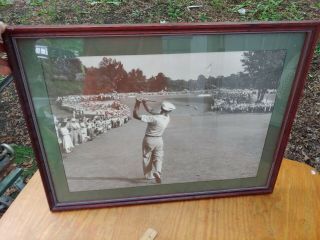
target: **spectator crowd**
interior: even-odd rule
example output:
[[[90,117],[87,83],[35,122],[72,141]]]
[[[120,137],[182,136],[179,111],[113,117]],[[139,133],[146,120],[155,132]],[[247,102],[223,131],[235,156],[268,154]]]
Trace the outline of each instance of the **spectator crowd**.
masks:
[[[91,119],[84,116],[85,117],[79,118],[75,117],[69,118],[65,118],[60,120],[54,116],[55,129],[60,147],[65,153],[69,153],[77,146],[88,141],[92,141],[96,137],[101,134],[106,133],[113,128],[117,128],[122,126],[130,120],[129,116],[110,118],[99,116],[95,116]]]
[[[73,118],[60,118],[54,117],[55,128],[61,150],[66,153],[70,153],[77,146],[88,141],[92,141],[98,135],[106,133],[113,128],[121,127],[130,120],[130,110],[128,106],[120,102],[115,94],[110,95],[104,94],[98,95],[70,96],[58,97],[56,101],[60,107],[73,113]]]
[[[60,97],[58,97],[56,101],[59,107],[63,109],[71,112],[75,111],[77,116],[105,116],[108,118],[128,116],[130,114],[130,110],[127,105],[123,104],[119,101],[119,96],[116,94],[102,94],[98,95],[75,95]]]
[[[213,99],[214,102],[211,106],[211,110],[214,111],[232,113],[244,113],[242,112],[251,113],[263,113],[272,112],[273,110],[275,94],[276,94],[275,90],[267,90],[262,101],[257,101],[258,91],[249,89],[221,89],[216,95]]]

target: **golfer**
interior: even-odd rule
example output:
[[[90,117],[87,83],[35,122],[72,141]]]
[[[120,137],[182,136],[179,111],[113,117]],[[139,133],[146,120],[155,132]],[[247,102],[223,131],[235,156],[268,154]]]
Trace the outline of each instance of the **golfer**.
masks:
[[[170,120],[169,113],[175,109],[175,107],[172,103],[165,101],[161,103],[161,109],[160,113],[154,112],[147,104],[145,99],[136,99],[135,106],[133,112],[133,117],[144,122],[148,124],[146,129],[145,136],[143,140],[142,148],[143,156],[143,171],[146,179],[150,180],[155,178],[157,183],[161,183],[161,174],[163,157],[164,153],[163,148],[163,141],[162,136],[165,130],[168,125]],[[153,115],[139,115],[139,110],[141,102],[142,102],[146,111]]]

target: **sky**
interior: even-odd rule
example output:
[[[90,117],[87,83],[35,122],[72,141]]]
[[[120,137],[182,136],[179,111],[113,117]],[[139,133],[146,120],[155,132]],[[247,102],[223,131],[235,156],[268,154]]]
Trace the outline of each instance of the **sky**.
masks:
[[[204,77],[213,76],[215,77],[220,75],[227,76],[243,71],[243,68],[241,62],[243,52],[220,52],[204,53],[162,54],[140,55],[130,55],[108,56],[100,56],[78,57],[85,67],[97,67],[103,58],[104,57],[115,59],[122,62],[124,68],[127,72],[137,68],[141,69],[146,77],[149,78],[156,75],[160,72],[164,73],[165,75],[173,80],[180,79],[187,80],[192,79],[196,80],[201,73]]]

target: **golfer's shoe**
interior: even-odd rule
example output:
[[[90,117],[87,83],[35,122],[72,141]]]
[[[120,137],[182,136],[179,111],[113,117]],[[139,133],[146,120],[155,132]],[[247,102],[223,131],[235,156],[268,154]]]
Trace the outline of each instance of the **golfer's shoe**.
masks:
[[[152,180],[156,178],[150,173],[149,174],[145,174],[145,179],[148,180]]]
[[[153,175],[155,177],[156,183],[161,183],[161,177],[159,172],[154,172]]]

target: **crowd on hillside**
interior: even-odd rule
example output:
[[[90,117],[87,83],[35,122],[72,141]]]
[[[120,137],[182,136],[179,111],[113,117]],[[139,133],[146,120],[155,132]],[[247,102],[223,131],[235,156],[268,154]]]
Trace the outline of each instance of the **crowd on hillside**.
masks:
[[[229,104],[236,103],[248,103],[252,101],[253,96],[255,93],[254,91],[247,89],[236,89],[232,90],[226,89],[221,89],[221,90],[217,92],[216,98],[225,102]]]
[[[211,106],[211,110],[214,111],[232,113],[240,113],[244,112],[249,113],[263,113],[272,112],[274,103],[275,94],[275,90],[267,90],[262,101],[257,101],[258,90],[243,89],[225,90],[218,92],[214,99],[214,103]]]
[[[74,95],[58,97],[56,101],[61,108],[73,113],[73,117],[69,118],[59,119],[55,116],[54,118],[56,133],[58,137],[58,141],[61,148],[65,153],[69,153],[78,145],[92,140],[99,135],[105,133],[113,128],[121,127],[129,121],[130,117],[130,110],[128,106],[119,101],[119,96],[115,93],[110,94],[88,95]]]
[[[117,93],[109,93],[111,94],[106,94],[88,95],[71,95],[59,97],[57,97],[56,102],[60,104],[67,103],[75,103],[87,101],[102,101],[115,100],[119,100],[119,97]]]
[[[224,112],[231,113],[265,113],[272,112],[273,110],[273,103],[239,103],[241,104],[233,103],[227,103],[224,101],[216,100],[215,104],[211,106],[211,110],[214,111]]]
[[[55,128],[59,143],[60,147],[65,153],[69,153],[73,150],[75,146],[92,140],[99,135],[105,133],[113,128],[121,127],[129,121],[130,117],[128,116],[109,118],[105,116],[95,116],[91,118],[84,117],[78,118],[74,116],[73,118],[68,118],[60,119],[54,117]]]
[[[98,95],[85,95],[81,96],[77,95],[73,95],[61,97],[58,97],[56,101],[61,108],[71,112],[75,112],[77,116],[104,116],[108,118],[113,118],[117,117],[120,118],[130,115],[130,110],[127,105],[123,104],[119,101],[119,96],[116,94],[102,94]]]

